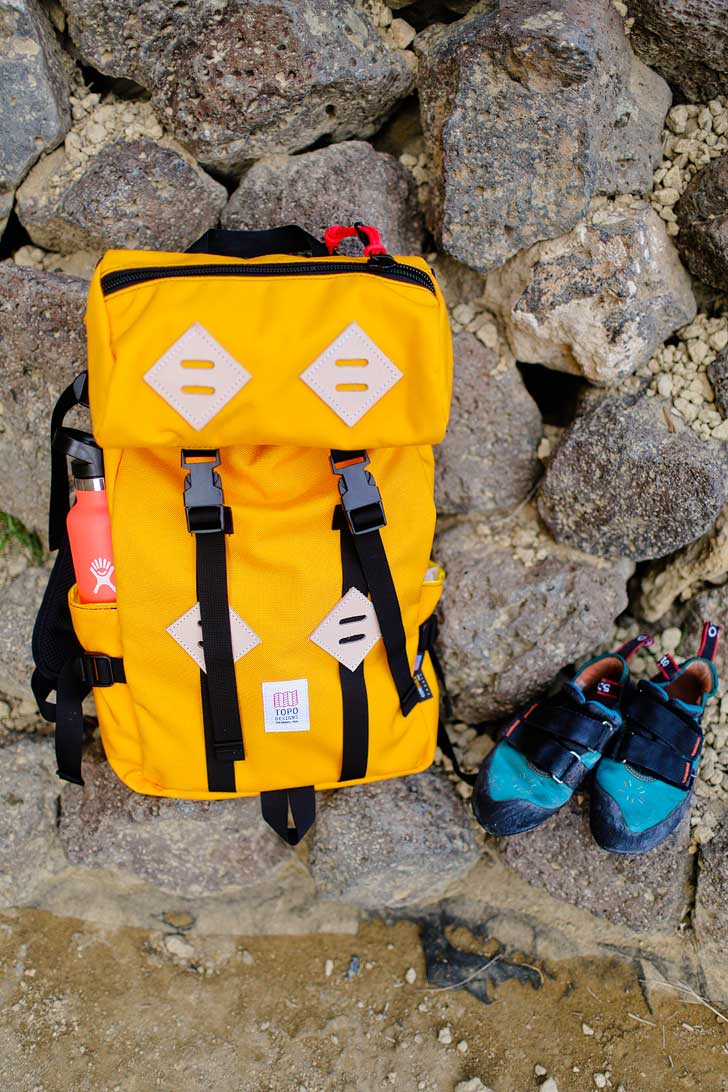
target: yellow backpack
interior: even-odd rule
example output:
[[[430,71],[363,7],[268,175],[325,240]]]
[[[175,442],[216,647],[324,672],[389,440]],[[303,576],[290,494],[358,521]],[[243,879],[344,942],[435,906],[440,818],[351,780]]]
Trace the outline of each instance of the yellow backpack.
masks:
[[[196,800],[261,793],[263,815],[293,845],[315,818],[314,791],[415,773],[431,764],[437,739],[438,695],[428,650],[444,573],[429,559],[435,524],[433,445],[445,435],[451,392],[451,341],[444,301],[431,271],[421,257],[391,258],[377,243],[376,232],[358,225],[366,256],[344,257],[329,254],[348,228],[326,233],[328,248],[295,226],[262,232],[208,232],[189,254],[112,250],[103,257],[90,284],[87,314],[89,369],[58,400],[51,427],[54,442],[50,542],[59,552],[34,632],[34,689],[42,714],[55,722],[59,776],[81,783],[82,701],[92,686],[105,753],[120,779],[135,792]],[[117,602],[81,603],[75,586],[65,525],[68,501],[66,413],[77,404],[89,404],[94,438],[103,450],[113,545]]]

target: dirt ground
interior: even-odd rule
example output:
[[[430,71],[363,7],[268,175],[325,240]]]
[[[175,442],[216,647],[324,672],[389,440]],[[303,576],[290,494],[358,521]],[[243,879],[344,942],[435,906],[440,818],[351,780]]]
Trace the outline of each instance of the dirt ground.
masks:
[[[645,996],[634,965],[610,960],[543,963],[527,976],[489,984],[490,1005],[463,989],[435,987],[426,981],[423,949],[416,924],[367,922],[356,936],[322,935],[302,937],[195,937],[183,915],[160,925],[159,931],[112,930],[35,910],[0,913],[0,1092],[198,1092],[357,1092],[393,1088],[407,1092],[452,1092],[465,1081],[465,1092],[480,1090],[475,1077],[494,1092],[536,1092],[543,1081],[548,1092],[578,1092],[604,1087],[627,1092],[667,1092],[689,1089],[712,1092],[728,1091],[728,1024],[701,1004],[689,1004],[671,990]],[[470,951],[495,970],[493,941],[480,948],[470,936]]]

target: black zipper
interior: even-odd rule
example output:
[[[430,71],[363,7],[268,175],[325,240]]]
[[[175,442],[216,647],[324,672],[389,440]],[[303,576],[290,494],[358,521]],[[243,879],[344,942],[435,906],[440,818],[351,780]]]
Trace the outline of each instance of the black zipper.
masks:
[[[163,267],[144,267],[109,272],[101,278],[102,293],[106,296],[127,287],[154,280],[167,278],[211,276],[284,276],[364,273],[423,287],[435,294],[434,284],[430,276],[418,268],[395,261],[390,255],[371,257],[366,264],[350,262],[301,262],[236,264],[186,265]]]

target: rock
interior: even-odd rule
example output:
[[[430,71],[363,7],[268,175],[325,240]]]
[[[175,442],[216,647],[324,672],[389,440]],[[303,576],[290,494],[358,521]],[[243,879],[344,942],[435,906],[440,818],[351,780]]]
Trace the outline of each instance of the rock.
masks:
[[[554,897],[568,902],[637,932],[673,932],[679,925],[688,904],[691,858],[688,853],[689,823],[686,819],[671,838],[647,855],[622,856],[605,852],[596,845],[589,830],[587,802],[580,805],[573,799],[545,824],[521,836],[503,840],[502,853],[506,863],[531,884],[544,888]]]
[[[42,272],[0,262],[0,370],[3,376],[3,389],[0,395],[0,510],[11,513],[45,539],[47,528],[49,488],[49,425],[51,412],[57,396],[86,365],[86,341],[83,320],[87,290],[86,282],[65,275]]]
[[[502,718],[540,694],[560,669],[585,656],[611,634],[613,620],[627,604],[626,583],[632,569],[628,562],[605,562],[556,544],[540,529],[532,509],[524,509],[517,522],[505,528],[456,526],[438,536],[437,555],[448,575],[448,591],[441,607],[440,648],[448,685],[457,716],[469,724]]]
[[[728,509],[724,508],[711,529],[700,539],[661,562],[650,566],[642,576],[638,606],[639,616],[649,622],[655,622],[667,612],[678,597],[688,598],[701,588],[704,582],[722,583],[728,571]]]
[[[32,165],[43,152],[54,148],[62,141],[71,123],[68,85],[60,50],[47,17],[37,0],[0,0],[0,40],[3,44],[0,60],[0,235],[12,207],[13,191]]]
[[[696,174],[675,206],[680,231],[676,241],[683,260],[692,273],[701,280],[717,288],[723,289],[728,271],[728,154],[710,163]]]
[[[724,584],[717,587],[708,588],[693,596],[681,607],[678,616],[681,639],[679,644],[680,660],[697,654],[700,647],[704,622],[709,620],[725,626],[728,619],[728,585]],[[717,646],[714,660],[719,678],[725,681],[728,677],[728,644],[723,635]]]
[[[710,527],[726,500],[726,460],[718,446],[701,441],[691,430],[674,422],[671,432],[662,409],[666,404],[661,399],[607,397],[590,412],[577,418],[565,432],[548,466],[538,500],[538,512],[558,542],[564,542],[602,557],[624,556],[636,561],[662,557],[697,539]]]
[[[103,251],[110,248],[184,250],[217,221],[227,199],[227,191],[195,165],[179,146],[162,146],[148,139],[102,144],[77,171],[69,168],[66,153],[61,148],[37,164],[17,192],[17,214],[36,245],[65,254],[83,250]]]
[[[33,661],[31,653],[31,638],[36,615],[48,581],[49,571],[44,567],[29,567],[4,586],[0,598],[0,692],[18,698],[31,698],[30,679],[33,669]]]
[[[465,808],[442,771],[434,769],[417,775],[359,786],[330,794],[322,802],[314,831],[309,862],[319,896],[371,910],[394,909],[436,902],[449,886],[466,874],[479,858],[478,840]]]
[[[460,1082],[455,1086],[455,1092],[493,1092],[477,1077],[476,1077]]]
[[[716,407],[724,418],[728,418],[728,347],[719,353],[711,364],[707,368],[707,375],[714,394]]]
[[[57,854],[56,836],[57,804],[60,783],[56,775],[52,741],[22,739],[1,749],[0,776],[0,905],[5,907],[31,901],[38,882],[46,873]]]
[[[728,24],[724,0],[629,0],[629,15],[635,19],[630,38],[635,53],[685,95],[688,101],[702,103],[728,92]]]
[[[718,826],[713,837],[707,844],[700,847],[699,866],[694,917],[694,926],[699,942],[714,946],[723,953],[725,960],[725,939],[728,932],[728,808],[725,808]]]
[[[676,329],[695,318],[696,307],[688,275],[682,267],[662,221],[647,202],[632,197],[611,202],[599,199],[592,204],[588,217],[564,237],[536,244],[521,252],[487,278],[486,299],[502,318],[510,345],[517,359],[583,375],[593,383],[615,384],[647,361]]]
[[[107,75],[131,78],[151,93],[152,103],[167,128],[205,165],[225,173],[239,173],[245,163],[265,155],[300,150],[327,136],[333,141],[373,134],[392,109],[413,88],[413,54],[392,48],[363,6],[342,0],[308,0],[294,5],[283,0],[232,0],[222,6],[210,0],[180,7],[158,2],[146,4],[143,19],[134,0],[66,0],[69,32],[84,58]]]
[[[262,158],[248,170],[226,207],[222,221],[224,227],[249,229],[298,223],[320,239],[328,225],[361,222],[377,227],[388,250],[395,254],[420,254],[423,242],[423,226],[411,175],[393,156],[378,152],[367,142],[349,141],[295,156],[276,155]],[[342,253],[361,254],[361,246],[357,241],[340,247]]]
[[[147,882],[164,891],[187,898],[208,896],[236,887],[255,889],[257,885],[270,885],[289,860],[293,851],[263,823],[258,798],[238,798],[227,801],[203,801],[177,800],[144,796],[134,793],[120,782],[98,749],[84,756],[84,789],[66,784],[62,790],[59,829],[60,840],[70,863],[88,868],[118,869],[125,874]]]
[[[527,392],[513,359],[502,342],[492,347],[482,343],[474,334],[463,332],[454,337],[455,373],[451,417],[446,437],[437,450],[436,501],[439,512],[507,513],[528,496],[538,476],[540,465],[536,455],[542,432],[541,416],[536,404]]]
[[[585,215],[591,196],[601,193],[650,191],[653,172],[661,157],[661,129],[671,98],[668,85],[634,58],[627,44],[620,17],[611,3],[592,4],[584,0],[561,0],[540,4],[537,13],[526,0],[503,0],[498,4],[481,5],[452,25],[427,28],[414,43],[420,59],[418,78],[423,124],[433,164],[430,221],[435,236],[447,252],[473,268],[486,272],[537,241],[565,234]]]

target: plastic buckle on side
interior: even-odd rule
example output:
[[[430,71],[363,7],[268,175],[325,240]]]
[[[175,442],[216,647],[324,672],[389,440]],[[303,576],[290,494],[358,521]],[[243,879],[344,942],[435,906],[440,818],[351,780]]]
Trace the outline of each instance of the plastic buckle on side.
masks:
[[[79,674],[81,681],[86,685],[96,688],[104,688],[114,685],[115,681],[111,658],[105,654],[88,653],[83,655],[80,659]]]
[[[343,509],[351,532],[355,535],[369,533],[380,529],[387,524],[380,493],[372,476],[366,469],[370,462],[367,452],[351,453],[350,459],[339,456],[339,462],[333,453],[330,458],[332,472],[339,477],[338,485]]]
[[[229,523],[223,500],[223,493],[220,476],[215,472],[221,461],[218,450],[195,450],[183,449],[181,455],[181,466],[188,471],[184,484],[184,500],[188,531],[193,534],[202,534],[226,532]]]

